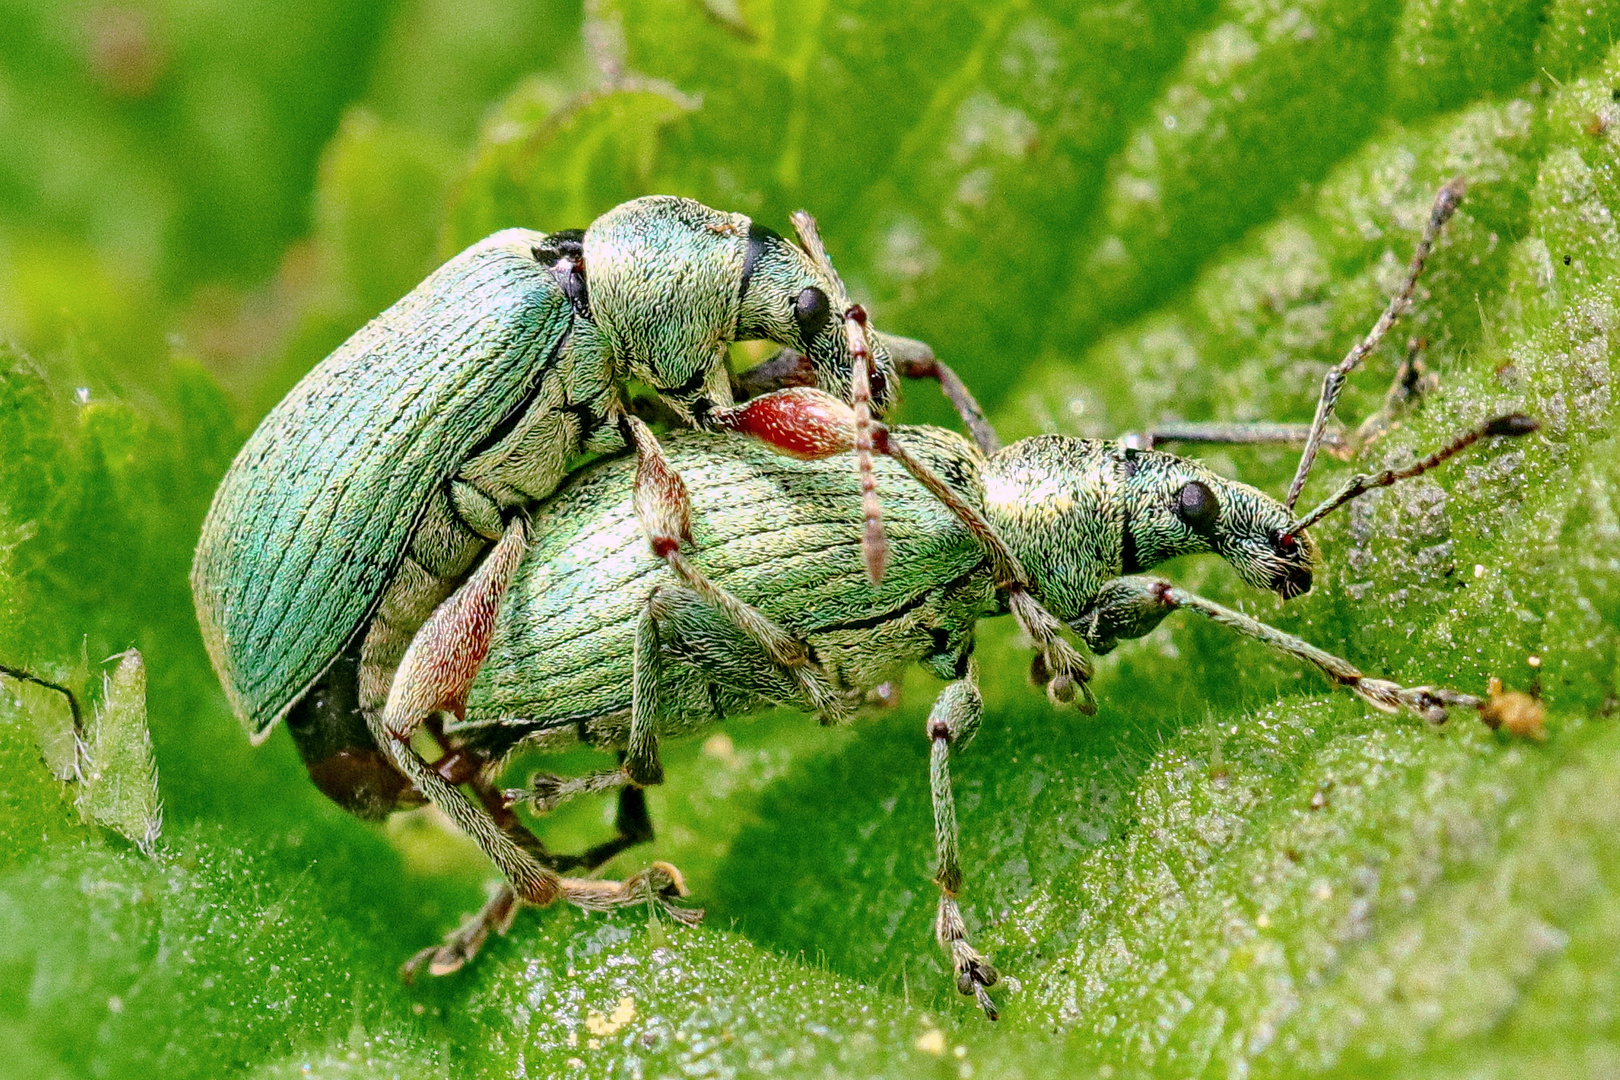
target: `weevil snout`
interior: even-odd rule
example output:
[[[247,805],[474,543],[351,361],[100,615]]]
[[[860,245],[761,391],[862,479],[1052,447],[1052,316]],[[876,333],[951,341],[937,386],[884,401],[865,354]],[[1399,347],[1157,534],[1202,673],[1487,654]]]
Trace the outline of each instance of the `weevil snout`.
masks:
[[[1268,587],[1286,601],[1309,592],[1313,584],[1313,569],[1316,553],[1315,545],[1307,535],[1288,530],[1275,531],[1271,538],[1271,545],[1277,564],[1277,570]]]

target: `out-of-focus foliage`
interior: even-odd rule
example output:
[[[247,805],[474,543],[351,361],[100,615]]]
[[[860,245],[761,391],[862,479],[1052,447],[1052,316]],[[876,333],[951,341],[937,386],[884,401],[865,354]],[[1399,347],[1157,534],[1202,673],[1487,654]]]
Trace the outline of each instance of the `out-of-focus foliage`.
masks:
[[[138,646],[167,824],[155,858],[83,819],[43,761],[32,721],[52,705],[0,696],[0,988],[1,1077],[110,1077],[850,1075],[1071,1076],[1108,1066],[1114,1075],[1589,1075],[1620,1069],[1620,462],[1613,391],[1620,317],[1620,65],[1613,5],[1509,0],[950,5],[612,2],[326,4],[0,3],[0,580],[0,661],[84,690]],[[1021,680],[1026,657],[1001,626],[985,628],[986,727],[956,765],[971,927],[1008,978],[996,1027],[954,998],[933,944],[924,713],[932,687],[918,676],[899,712],[843,733],[772,715],[673,751],[654,809],[660,840],[615,862],[618,873],[658,856],[679,863],[710,919],[697,930],[564,911],[530,912],[467,973],[407,990],[394,967],[476,903],[488,868],[420,814],[374,831],[316,795],[282,735],[250,751],[206,665],[190,608],[185,572],[208,497],[252,421],[319,357],[458,246],[506,224],[569,227],[643,191],[685,193],[783,227],[796,206],[816,211],[836,262],[883,327],[926,338],[969,380],[1010,438],[1046,429],[1104,436],[1169,418],[1304,420],[1322,373],[1370,323],[1396,281],[1439,183],[1461,174],[1471,185],[1399,334],[1422,335],[1441,388],[1357,465],[1399,464],[1485,413],[1522,407],[1544,430],[1358,504],[1317,529],[1329,559],[1311,596],[1285,606],[1254,596],[1209,560],[1171,568],[1179,578],[1393,677],[1482,689],[1490,675],[1540,694],[1551,711],[1546,744],[1515,744],[1462,718],[1439,730],[1381,716],[1213,627],[1176,620],[1100,662],[1098,718],[1054,711]],[[1404,342],[1392,339],[1352,381],[1341,410],[1352,421],[1377,405]],[[1281,451],[1211,453],[1220,469],[1277,491],[1292,467]],[[559,847],[602,838],[604,807],[579,804],[545,825]],[[927,387],[912,389],[908,418],[947,418]],[[1325,492],[1345,469],[1328,460],[1309,493]]]

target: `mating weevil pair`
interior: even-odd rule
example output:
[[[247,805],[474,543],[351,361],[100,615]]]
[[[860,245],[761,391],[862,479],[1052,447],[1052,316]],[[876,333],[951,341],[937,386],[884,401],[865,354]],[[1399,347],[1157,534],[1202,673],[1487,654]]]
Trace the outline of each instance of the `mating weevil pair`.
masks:
[[[804,645],[706,579],[687,554],[691,528],[688,495],[649,427],[629,410],[627,383],[640,379],[682,422],[752,435],[789,453],[815,457],[853,449],[862,490],[863,564],[875,583],[887,562],[872,455],[895,454],[914,472],[924,466],[873,436],[899,374],[938,378],[948,391],[959,385],[922,344],[878,334],[850,300],[807,214],[794,216],[799,245],[749,221],[684,199],[651,196],[614,208],[581,232],[505,230],[462,252],[319,364],[261,423],[228,470],[203,525],[191,576],[204,641],[233,708],[258,738],[285,716],[316,785],[350,810],[369,818],[432,798],[475,836],[527,901],[594,895],[595,886],[563,880],[508,837],[505,811],[488,798],[475,807],[445,778],[483,767],[462,757],[430,766],[410,744],[412,732],[441,709],[458,713],[487,646],[489,623],[529,536],[527,511],[557,487],[582,455],[635,447],[637,515],[657,558],[789,670],[809,671]],[[999,553],[1023,625],[1043,643],[1061,694],[1083,685],[1090,669],[1030,592],[1028,579],[994,534],[981,540]],[[750,400],[735,404],[726,346],[743,339],[769,339],[797,350],[750,380]],[[828,402],[850,411],[851,425],[827,413]]]
[[[1482,704],[1469,694],[1379,681],[1302,641],[1139,572],[1178,554],[1219,553],[1250,583],[1290,597],[1309,588],[1315,552],[1304,527],[1360,490],[1422,472],[1482,435],[1521,434],[1534,426],[1516,415],[1488,422],[1412,469],[1365,479],[1303,518],[1254,489],[1219,477],[1191,461],[1114,444],[1046,436],[999,449],[987,424],[972,423],[979,445],[933,429],[889,430],[865,416],[858,391],[850,404],[817,388],[780,389],[742,407],[748,423],[712,426],[790,433],[771,442],[816,457],[868,442],[899,465],[863,466],[860,478],[833,461],[782,458],[742,439],[678,432],[655,457],[637,437],[638,463],[616,460],[596,467],[535,511],[534,527],[508,526],[480,563],[469,562],[453,596],[424,613],[389,687],[368,689],[365,654],[346,649],[305,701],[300,746],[318,782],[328,761],[360,763],[373,735],[405,777],[479,841],[511,882],[470,924],[408,965],[442,972],[458,968],[492,929],[503,928],[521,900],[608,907],[656,901],[684,920],[695,914],[671,903],[682,890],[678,873],[663,863],[622,883],[563,877],[651,837],[641,787],[661,780],[657,742],[768,703],[793,703],[832,721],[846,717],[868,691],[913,661],[949,680],[929,719],[941,899],[936,930],[959,982],[993,1016],[994,969],[969,943],[955,897],[961,885],[948,767],[949,749],[970,739],[981,714],[971,655],[976,620],[1011,609],[1032,624],[1030,589],[1097,652],[1147,632],[1176,607],[1190,608],[1310,663],[1377,706],[1443,719],[1446,706]],[[619,837],[577,857],[550,854],[510,809],[521,800],[540,812],[584,791],[620,790]],[[503,795],[493,787],[494,765],[516,748],[577,739],[622,752],[621,768],[581,778],[540,777],[529,790]],[[1345,370],[1369,350],[1406,302],[1428,245],[1456,202],[1446,189],[1403,289],[1372,333],[1327,382],[1294,488],[1302,484]],[[871,565],[874,482],[882,473],[894,569],[876,587],[859,568]],[[696,512],[674,529],[657,489],[678,474]],[[445,754],[431,767],[403,742],[418,721],[437,735]],[[1060,698],[1072,695],[1084,667],[1036,665]],[[403,783],[368,807],[380,811],[405,801]],[[957,395],[965,416],[980,416],[965,393]],[[669,539],[689,540],[676,561]]]

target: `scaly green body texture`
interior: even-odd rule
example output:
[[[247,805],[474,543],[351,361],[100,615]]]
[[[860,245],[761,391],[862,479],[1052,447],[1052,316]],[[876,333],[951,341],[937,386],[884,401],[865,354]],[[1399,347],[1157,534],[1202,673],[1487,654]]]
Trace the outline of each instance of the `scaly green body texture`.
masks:
[[[896,466],[881,463],[887,533],[896,556],[893,569],[875,590],[861,569],[859,495],[856,479],[840,461],[790,460],[743,440],[684,431],[665,439],[670,458],[685,478],[694,504],[694,557],[710,578],[807,641],[829,683],[852,701],[911,662],[924,662],[941,677],[954,678],[978,617],[1001,609],[984,552],[968,530],[928,492]],[[796,682],[785,677],[707,605],[677,599],[679,587],[641,542],[632,501],[633,461],[616,459],[592,468],[542,507],[533,519],[535,540],[504,603],[488,658],[469,695],[466,722],[449,726],[484,745],[526,739],[547,742],[573,740],[582,725],[593,741],[621,747],[627,738],[636,625],[654,588],[670,593],[660,733],[685,733],[722,718],[773,702],[805,704]],[[905,429],[906,446],[976,497],[983,456],[961,437],[937,428]]]
[[[572,457],[597,434],[613,400],[613,371],[604,354],[576,338],[576,314],[554,276],[532,253],[546,238],[524,229],[496,234],[457,256],[322,362],[267,416],[243,448],[216,494],[193,564],[193,587],[205,640],[233,708],[256,736],[266,734],[364,626],[396,580],[386,612],[413,604],[402,596],[456,580],[488,542],[458,510],[454,493],[497,471],[493,490],[508,503],[553,491]],[[521,434],[536,450],[519,470],[498,470],[500,451],[516,445],[511,419],[526,420]],[[477,312],[479,317],[450,317],[457,311]]]
[[[406,731],[423,718],[402,705],[387,715],[389,693],[416,634],[502,536],[523,533],[522,512],[553,491],[581,454],[635,445],[642,460],[642,521],[649,540],[680,571],[686,496],[648,427],[626,411],[625,383],[635,378],[652,387],[679,420],[786,439],[786,450],[802,453],[816,432],[778,425],[763,431],[735,406],[726,349],[732,340],[765,338],[800,350],[749,388],[768,405],[781,386],[809,384],[880,413],[892,396],[891,344],[925,358],[927,347],[867,331],[864,312],[849,302],[807,217],[797,220],[802,247],[748,220],[683,199],[649,196],[614,208],[580,234],[507,229],[460,253],[317,366],[259,425],[222,482],[202,531],[191,579],[205,641],[233,708],[258,739],[287,715],[316,784],[346,807],[369,818],[419,798],[382,730]],[[401,700],[454,698],[463,688],[442,686],[422,672],[474,669],[481,644],[464,634],[439,634],[421,653]],[[709,599],[735,614],[780,659],[791,659],[793,647],[779,633],[709,588]]]

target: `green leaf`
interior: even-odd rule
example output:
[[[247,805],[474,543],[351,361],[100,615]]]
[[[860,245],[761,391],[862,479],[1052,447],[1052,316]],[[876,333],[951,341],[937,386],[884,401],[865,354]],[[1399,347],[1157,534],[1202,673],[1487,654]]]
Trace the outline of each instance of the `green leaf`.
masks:
[[[223,128],[163,161],[102,105],[30,106],[70,80],[62,20],[26,6],[23,43],[0,47],[0,130],[22,132],[0,188],[29,193],[7,217],[2,327],[31,350],[0,358],[0,662],[79,690],[105,658],[140,648],[167,832],[155,861],[79,821],[19,714],[0,714],[0,978],[4,1076],[862,1075],[1030,1076],[1589,1075],[1613,1065],[1620,986],[1620,461],[1613,390],[1620,316],[1620,58],[1608,36],[1614,5],[1345,0],[1087,6],[607,2],[592,6],[576,46],[572,10],[523,27],[500,0],[485,0],[456,26],[426,2],[401,6],[362,80],[352,34],[302,39],[290,70],[313,72],[309,117],[245,105],[241,33],[279,42],[262,12],[216,43],[197,33],[163,93],[208,106]],[[1482,444],[1425,478],[1360,500],[1314,530],[1327,556],[1310,597],[1282,606],[1208,559],[1169,568],[1177,580],[1392,678],[1483,692],[1490,678],[1538,694],[1550,712],[1546,743],[1516,742],[1459,715],[1443,729],[1385,716],[1215,626],[1178,618],[1099,661],[1097,718],[1056,711],[1024,683],[1027,655],[999,620],[983,627],[985,727],[954,763],[970,930],[1005,975],[996,1026],[956,995],[934,940],[925,714],[936,685],[914,674],[899,711],[845,732],[774,714],[672,749],[652,808],[660,837],[608,868],[625,875],[657,857],[679,864],[707,921],[694,931],[634,913],[527,912],[464,973],[406,989],[394,969],[477,905],[488,864],[421,813],[373,832],[318,797],[282,735],[250,752],[202,656],[184,579],[199,520],[244,430],[221,383],[256,410],[447,251],[502,226],[569,227],[648,190],[692,195],[782,228],[800,205],[816,213],[836,262],[881,327],[928,339],[988,403],[1009,439],[1048,430],[1104,437],[1170,420],[1308,420],[1323,372],[1369,327],[1397,282],[1440,184],[1461,175],[1469,188],[1396,332],[1351,378],[1339,414],[1352,426],[1377,407],[1411,335],[1440,386],[1350,465],[1323,459],[1304,497],[1325,495],[1349,473],[1405,464],[1481,417],[1522,408],[1543,428],[1509,445]],[[262,294],[264,321],[153,302],[174,265],[204,281],[270,265],[302,225],[313,205],[312,232]],[[1238,447],[1204,455],[1222,472],[1280,492],[1294,454]],[[567,851],[604,838],[611,808],[584,800],[544,823],[546,843]],[[51,124],[66,134],[61,183],[41,163]],[[118,223],[142,257],[123,267],[100,238]],[[947,419],[930,388],[916,387],[906,418]],[[198,342],[261,328],[235,353]],[[172,206],[223,208],[170,229]],[[205,364],[169,358],[175,327]],[[193,166],[224,151],[233,182]],[[599,760],[581,751],[545,765],[573,772]],[[54,73],[24,87],[19,55]],[[484,110],[475,146],[452,148]]]

